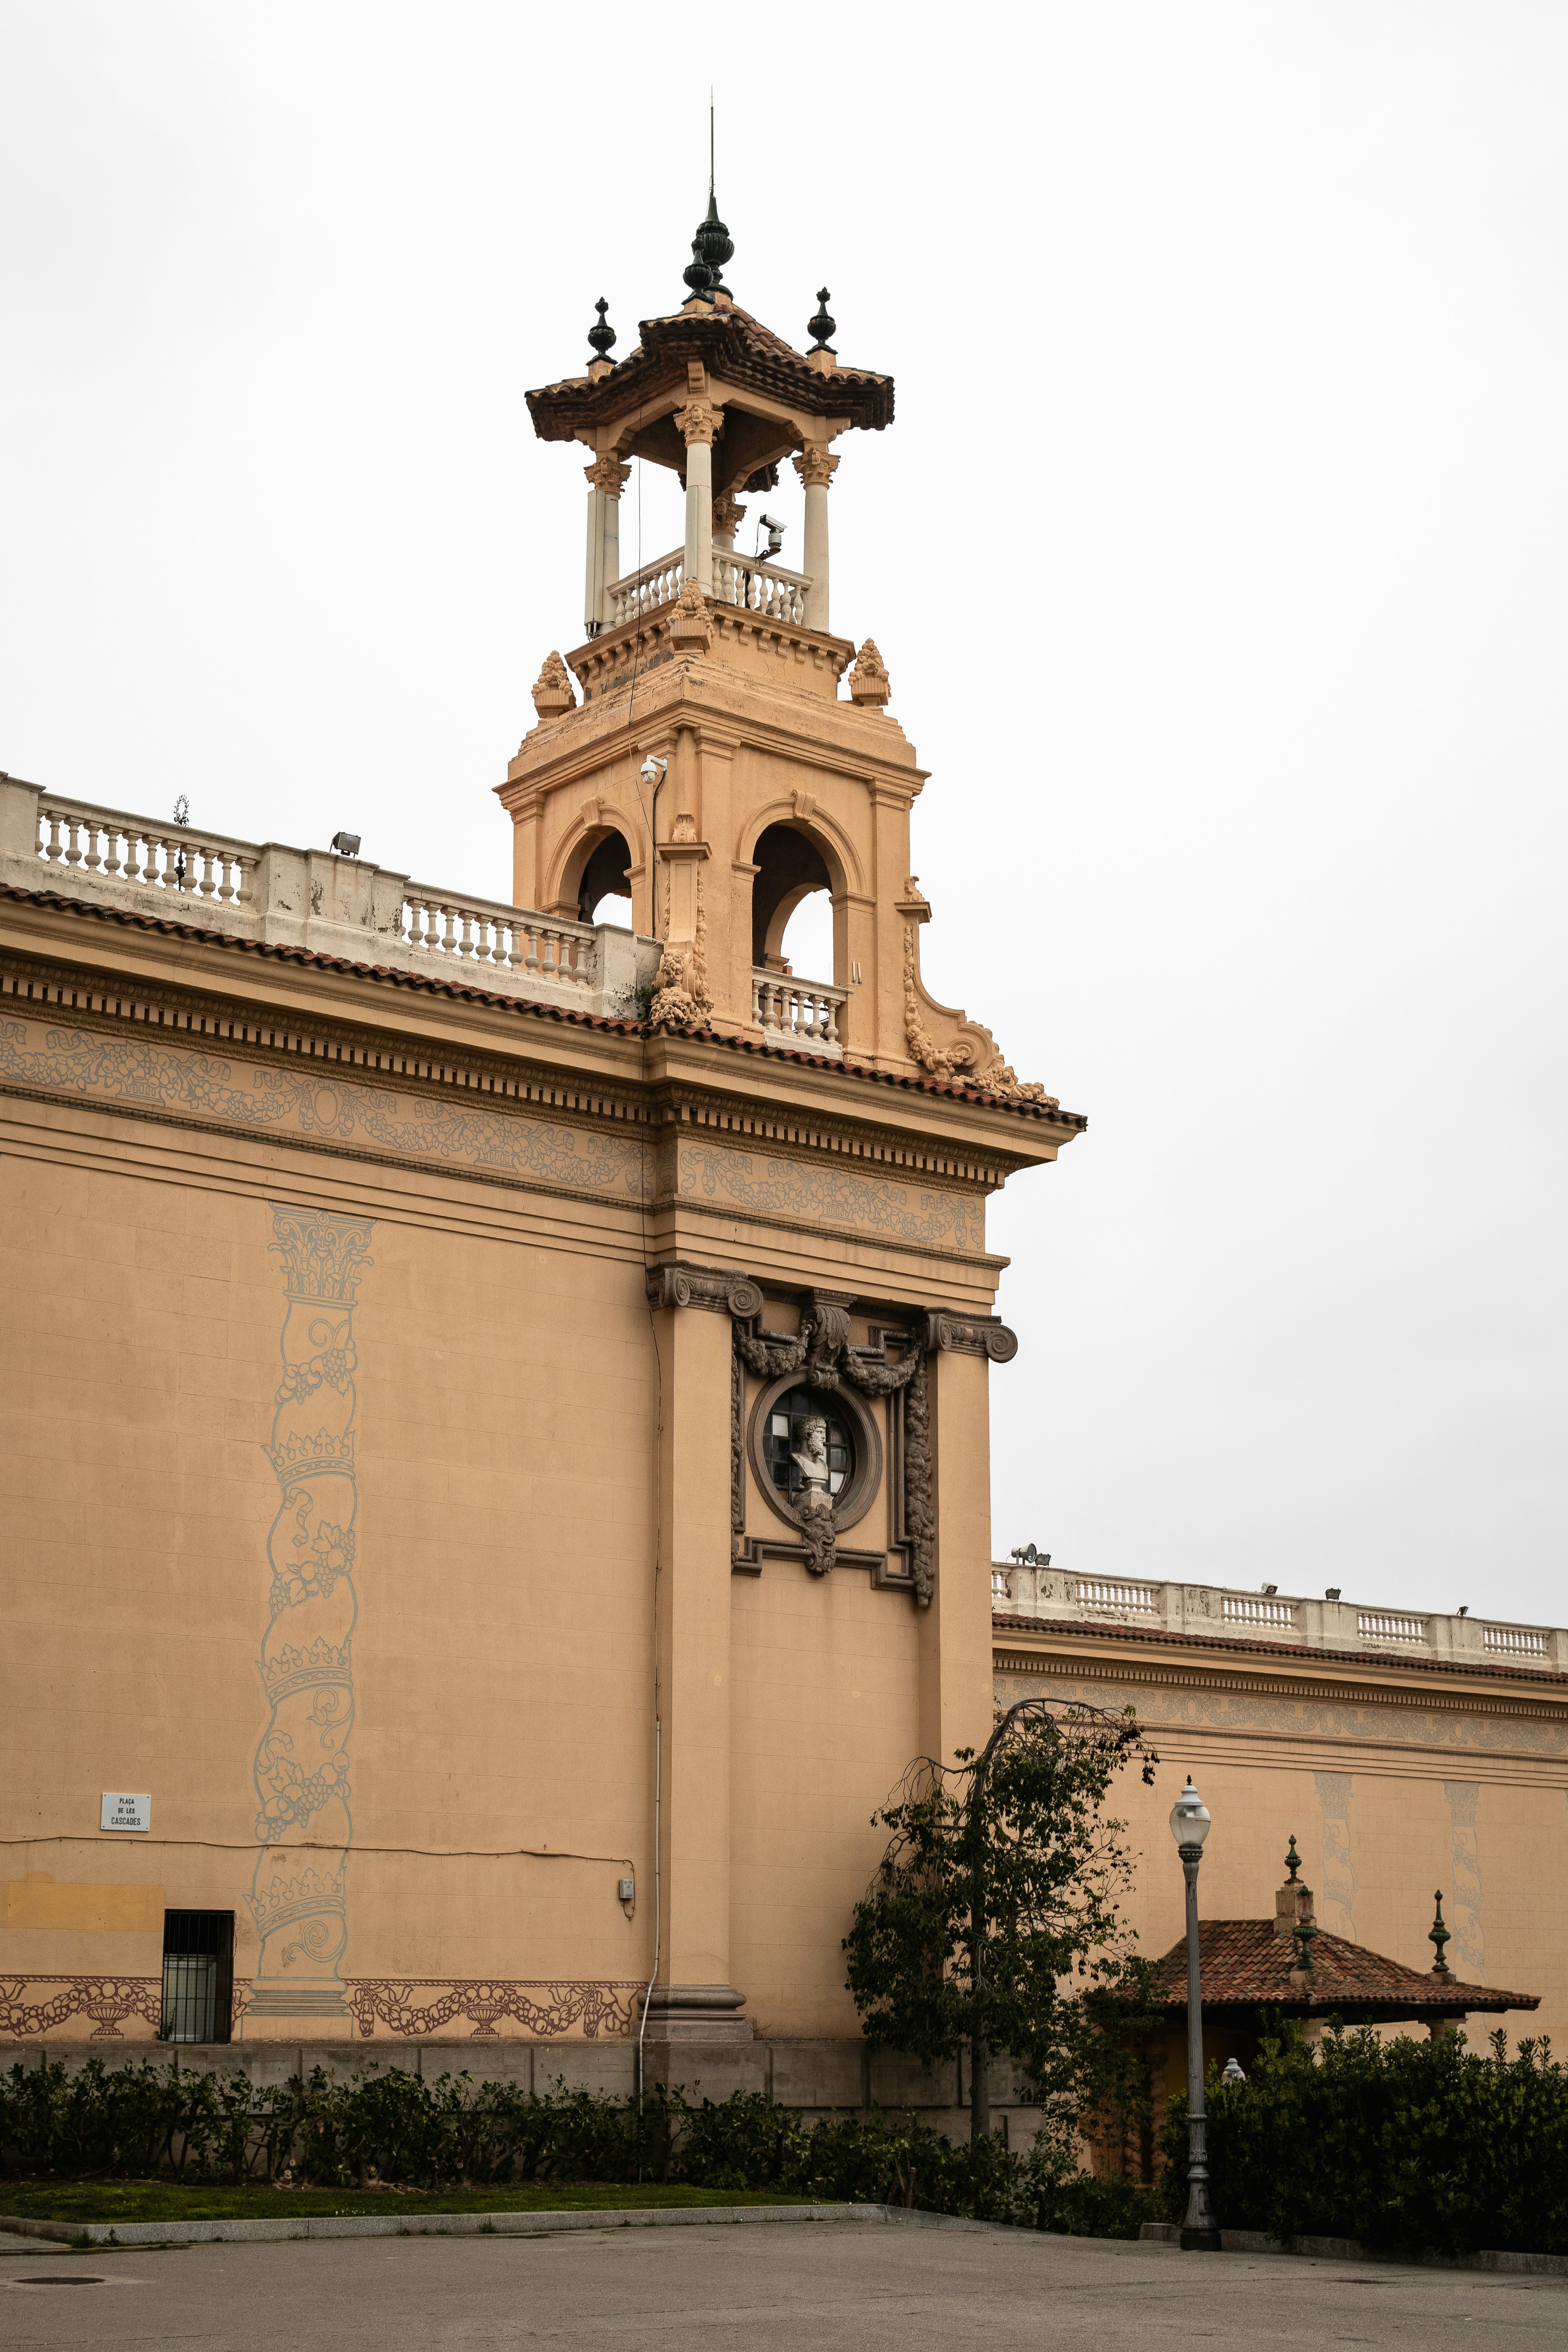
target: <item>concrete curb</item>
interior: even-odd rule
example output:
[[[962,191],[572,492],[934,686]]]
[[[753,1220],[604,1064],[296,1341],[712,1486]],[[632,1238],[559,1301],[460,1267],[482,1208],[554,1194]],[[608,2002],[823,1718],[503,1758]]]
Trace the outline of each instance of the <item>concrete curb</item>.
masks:
[[[1221,2252],[1341,2260],[1348,2262],[1452,2270],[1568,2276],[1568,2257],[1542,2253],[1483,2250],[1469,2257],[1454,2257],[1433,2252],[1413,2255],[1366,2248],[1358,2242],[1325,2236],[1298,2235],[1280,2241],[1260,2231],[1224,2230],[1220,2233]],[[1176,2224],[1142,2224],[1140,2238],[1142,2242],[1180,2249],[1181,2230]]]
[[[358,2239],[415,2235],[476,2235],[541,2236],[615,2228],[799,2223],[889,2223],[964,2230],[985,2229],[988,2225],[948,2216],[882,2205],[823,2205],[605,2209],[319,2218],[300,2217],[157,2223],[72,2223],[0,2216],[0,2231],[75,2247],[168,2246],[214,2242],[271,2242],[309,2239]]]

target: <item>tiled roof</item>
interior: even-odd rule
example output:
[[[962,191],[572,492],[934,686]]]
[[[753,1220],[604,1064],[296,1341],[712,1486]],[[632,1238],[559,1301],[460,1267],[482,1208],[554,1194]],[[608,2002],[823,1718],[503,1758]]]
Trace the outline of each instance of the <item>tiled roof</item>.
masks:
[[[1314,1970],[1310,1990],[1290,1980],[1296,1961],[1293,1937],[1278,1936],[1273,1920],[1200,1920],[1199,1932],[1204,2010],[1272,2007],[1298,2014],[1313,2013],[1374,2011],[1386,2017],[1404,2012],[1497,2011],[1538,2008],[1540,1998],[1419,1973],[1360,1945],[1320,1930],[1313,1945]],[[1186,2010],[1186,1946],[1184,1937],[1154,1964],[1154,1979],[1168,2011]]]
[[[1075,1638],[1133,1640],[1155,1645],[1188,1650],[1248,1654],[1300,1664],[1319,1662],[1426,1674],[1505,1678],[1532,1688],[1568,1687],[1568,1675],[1548,1668],[1521,1666],[1493,1660],[1458,1660],[1268,1641],[1240,1636],[1199,1635],[1115,1620],[1047,1619],[1033,1615],[993,1611],[993,1628],[1040,1633],[1069,1633]]]
[[[232,951],[371,978],[400,988],[490,1006],[520,1014],[629,1036],[663,1034],[637,1020],[618,1019],[487,990],[478,986],[282,944],[242,940],[220,930],[129,909],[75,899],[59,893],[0,882],[0,897],[226,948]],[[879,1084],[957,1099],[1081,1131],[1087,1125],[1086,1117],[1029,1103],[1016,1104],[977,1088],[932,1078],[921,1072],[909,1075],[882,1071],[856,1062],[703,1029],[671,1033],[766,1059],[791,1062]]]
[[[538,436],[546,441],[572,439],[580,425],[620,419],[642,402],[685,383],[689,361],[699,360],[725,382],[781,396],[795,410],[816,415],[847,416],[854,426],[880,430],[893,420],[893,379],[873,372],[838,367],[830,374],[820,374],[790,345],[738,306],[677,313],[639,322],[640,343],[597,382],[584,377],[565,379],[525,394]]]

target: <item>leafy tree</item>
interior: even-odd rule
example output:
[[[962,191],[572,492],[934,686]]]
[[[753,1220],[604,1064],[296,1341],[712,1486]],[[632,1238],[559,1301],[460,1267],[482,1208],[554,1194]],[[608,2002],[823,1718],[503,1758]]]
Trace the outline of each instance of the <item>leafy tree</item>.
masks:
[[[1130,1758],[1140,1758],[1147,1783],[1158,1761],[1131,1707],[1120,1716],[1090,1706],[1034,1697],[1003,1712],[984,1750],[960,1749],[952,1766],[918,1759],[876,1822],[894,1833],[845,1940],[848,1983],[868,2037],[931,2063],[969,2052],[972,2141],[990,2135],[990,2053],[1007,2053],[1021,2067],[1064,2153],[1085,2111],[1126,2097],[1139,1966],[1116,1899],[1131,1880],[1123,1824],[1100,1811],[1112,1781]]]

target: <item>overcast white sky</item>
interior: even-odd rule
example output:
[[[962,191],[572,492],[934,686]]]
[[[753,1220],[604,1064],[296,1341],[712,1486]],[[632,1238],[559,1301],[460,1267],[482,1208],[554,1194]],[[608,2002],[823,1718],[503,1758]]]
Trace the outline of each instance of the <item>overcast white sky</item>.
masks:
[[[674,307],[705,188],[708,77],[717,78],[720,188],[738,299],[797,341],[826,281],[845,359],[896,373],[896,426],[847,443],[834,494],[834,625],[882,647],[900,718],[933,774],[915,814],[928,984],[994,1027],[1009,1057],[1091,1122],[1056,1170],[1019,1181],[993,1211],[1020,1358],[994,1377],[996,1549],[1032,1538],[1067,1566],[1564,1620],[1563,874],[1568,13],[1559,5],[1106,5],[669,16],[478,3],[3,0],[0,767],[86,797],[163,815],[184,791],[196,817],[234,835],[320,842],[345,824],[384,864],[509,898],[509,827],[489,793],[524,728],[542,655],[579,638],[583,479],[571,452],[533,443],[523,389],[581,366],[594,298],[605,293],[626,352],[640,316]],[[648,483],[644,552],[679,537],[668,484]]]

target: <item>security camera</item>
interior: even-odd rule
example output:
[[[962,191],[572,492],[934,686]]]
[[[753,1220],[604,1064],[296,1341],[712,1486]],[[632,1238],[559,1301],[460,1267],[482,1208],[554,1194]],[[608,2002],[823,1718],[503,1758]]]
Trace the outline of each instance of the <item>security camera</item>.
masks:
[[[650,787],[656,784],[668,770],[668,760],[649,755],[645,761],[639,772],[642,783]]]
[[[768,556],[776,556],[782,549],[786,526],[782,520],[770,515],[764,514],[760,519],[759,529],[768,531],[769,539],[766,552]]]

